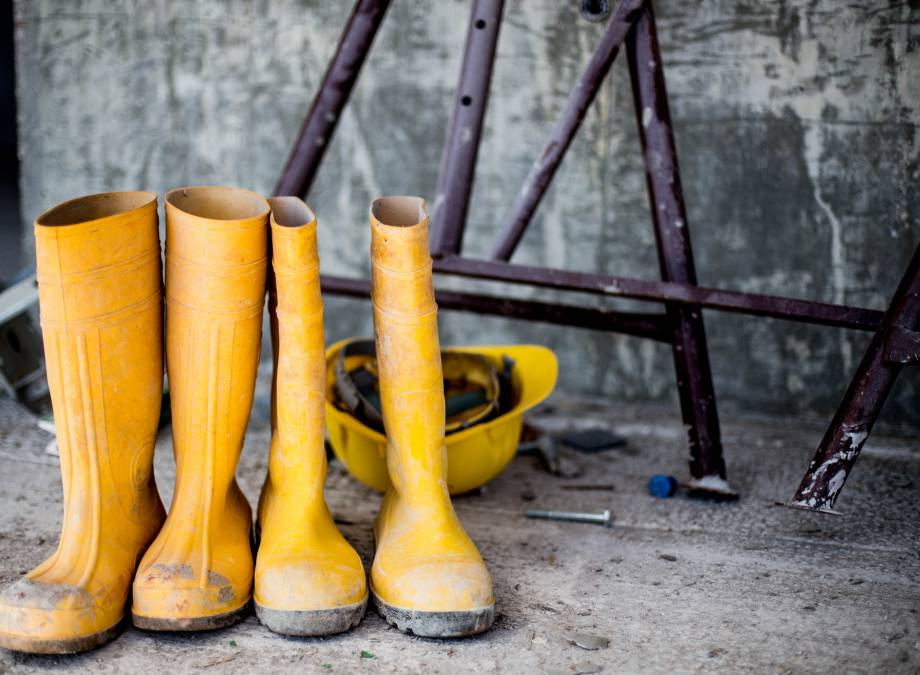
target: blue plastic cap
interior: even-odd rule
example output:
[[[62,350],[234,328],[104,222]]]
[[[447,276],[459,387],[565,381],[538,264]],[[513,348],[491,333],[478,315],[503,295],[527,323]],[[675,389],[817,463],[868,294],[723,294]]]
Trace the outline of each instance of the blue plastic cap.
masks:
[[[660,474],[656,474],[649,479],[648,486],[649,494],[655,497],[664,499],[672,496],[676,493],[678,486],[678,482],[674,477]]]

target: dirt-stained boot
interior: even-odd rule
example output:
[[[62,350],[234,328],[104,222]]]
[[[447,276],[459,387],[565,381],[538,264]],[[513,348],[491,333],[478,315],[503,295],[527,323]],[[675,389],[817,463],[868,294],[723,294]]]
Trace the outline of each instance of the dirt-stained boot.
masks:
[[[173,442],[176,461],[176,485],[167,521],[141,562],[134,582],[132,616],[135,626],[151,630],[207,630],[232,624],[245,616],[251,595],[253,561],[250,543],[251,510],[234,477],[252,402],[259,358],[266,271],[269,203],[251,191],[222,187],[192,187],[173,190],[166,195],[166,327],[167,369],[171,400]]]
[[[260,541],[256,564],[254,598],[256,612],[261,622],[273,631],[287,635],[310,636],[339,633],[359,624],[367,604],[367,582],[359,555],[338,531],[325,502],[326,454],[324,443],[325,372],[322,301],[320,291],[315,216],[303,201],[291,196],[271,199],[271,232],[274,284],[270,291],[269,309],[271,321],[274,368],[272,387],[272,435],[269,463],[269,473],[261,495],[259,513]]]
[[[387,438],[387,464],[392,486],[386,493],[375,527],[377,548],[371,574],[371,591],[379,613],[390,623],[407,632],[426,637],[457,637],[481,632],[491,627],[495,613],[491,579],[479,552],[462,527],[452,507],[446,484],[445,401],[428,239],[428,220],[423,199],[415,197],[389,197],[375,200],[370,211],[373,296],[377,359],[383,419]]]
[[[153,479],[152,459],[163,389],[162,338],[162,288],[156,193],[123,192],[93,195],[66,202],[39,216],[35,223],[37,270],[46,367],[53,408],[63,483],[64,511],[60,543],[52,556],[0,594],[0,647],[32,653],[73,653],[101,645],[118,635],[138,559],[159,530],[165,516]]]

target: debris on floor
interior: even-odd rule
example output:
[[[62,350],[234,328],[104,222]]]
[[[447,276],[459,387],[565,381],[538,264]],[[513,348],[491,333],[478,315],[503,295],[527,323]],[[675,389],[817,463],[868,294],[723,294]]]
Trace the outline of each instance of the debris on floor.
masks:
[[[597,650],[607,648],[610,642],[609,638],[604,637],[587,633],[576,633],[566,638],[571,642],[582,649],[589,650]]]
[[[591,453],[624,447],[627,442],[626,438],[606,428],[598,427],[570,430],[557,435],[559,442],[580,452]]]
[[[627,419],[633,456],[618,451],[579,455],[589,480],[573,481],[545,473],[535,457],[519,455],[485,492],[455,497],[454,505],[461,522],[479,546],[492,574],[499,617],[492,630],[472,640],[445,642],[406,637],[390,627],[372,611],[351,633],[327,639],[288,639],[269,632],[252,616],[225,631],[163,638],[131,628],[108,646],[73,658],[25,657],[0,651],[0,672],[23,673],[66,667],[80,671],[130,672],[145,675],[175,670],[178,662],[216,672],[351,672],[361,666],[397,673],[405,663],[423,664],[428,673],[727,672],[916,672],[920,665],[920,562],[914,542],[920,540],[920,481],[906,487],[899,478],[920,475],[920,449],[915,440],[874,434],[839,505],[843,517],[830,517],[773,505],[788,498],[824,426],[798,421],[782,425],[724,419],[725,446],[747,450],[733,454],[729,471],[742,496],[735,502],[653,498],[647,491],[648,476],[670,470],[683,481],[685,450],[681,422],[670,409],[616,406],[566,396],[554,412],[539,411],[533,420],[545,428],[565,428],[574,418]],[[57,459],[44,454],[48,436],[25,409],[10,398],[0,398],[0,462],[0,583],[7,583],[52,553],[58,536],[61,501]],[[368,567],[374,553],[373,524],[381,496],[354,480],[337,460],[329,465],[327,500],[342,532]],[[269,431],[267,415],[253,414],[238,473],[239,484],[252,504],[256,504],[267,467]],[[608,508],[617,518],[611,529],[575,524],[548,527],[522,517],[523,505],[555,510],[596,513]],[[175,472],[167,428],[158,438],[154,467],[164,502],[169,504]],[[609,639],[608,647],[588,652],[565,638],[579,632]],[[613,491],[565,490],[564,485],[613,485]],[[362,649],[376,658],[361,658]]]

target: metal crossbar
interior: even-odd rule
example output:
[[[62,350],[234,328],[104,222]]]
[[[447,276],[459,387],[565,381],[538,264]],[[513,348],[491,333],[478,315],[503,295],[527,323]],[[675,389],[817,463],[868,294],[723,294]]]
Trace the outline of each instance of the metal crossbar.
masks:
[[[833,511],[834,504],[902,366],[920,361],[920,246],[886,312],[806,300],[699,287],[697,283],[652,0],[620,0],[599,43],[501,227],[489,261],[462,257],[461,251],[504,4],[503,0],[473,0],[463,60],[432,213],[432,251],[435,273],[661,303],[665,313],[634,313],[569,304],[439,290],[436,299],[442,308],[623,333],[671,344],[683,420],[689,433],[691,486],[700,492],[724,496],[736,496],[727,482],[702,312],[703,308],[874,332],[871,343],[790,505],[810,510]],[[626,50],[662,281],[645,280],[508,263],[621,48]],[[389,0],[358,0],[277,185],[276,194],[306,195],[389,5]],[[322,276],[323,292],[354,297],[369,297],[370,280]]]

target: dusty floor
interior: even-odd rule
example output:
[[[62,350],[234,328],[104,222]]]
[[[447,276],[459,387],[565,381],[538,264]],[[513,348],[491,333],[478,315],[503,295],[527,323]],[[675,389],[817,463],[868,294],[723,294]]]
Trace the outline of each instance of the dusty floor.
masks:
[[[251,616],[239,626],[211,634],[157,635],[131,629],[105,648],[77,657],[29,657],[0,651],[0,673],[52,670],[146,673],[262,671],[339,672],[602,672],[920,672],[920,441],[872,436],[838,505],[843,517],[808,514],[774,504],[789,497],[823,428],[820,423],[723,420],[730,478],[743,497],[731,504],[692,500],[683,495],[660,501],[646,495],[645,483],[653,472],[685,476],[683,431],[673,410],[608,408],[605,404],[559,397],[537,419],[554,428],[612,424],[630,440],[627,448],[593,455],[570,454],[583,470],[580,478],[562,479],[546,474],[535,457],[521,456],[480,494],[455,499],[457,512],[485,556],[494,579],[500,618],[490,633],[468,640],[436,641],[401,635],[371,612],[359,627],[346,635],[324,639],[287,639],[268,632]],[[57,459],[44,453],[51,435],[35,429],[35,420],[6,398],[0,401],[0,583],[10,582],[52,551],[57,535],[60,495]],[[328,500],[343,530],[369,564],[373,549],[371,526],[380,497],[354,482],[333,462],[328,485]],[[239,474],[244,491],[254,500],[265,472],[267,439],[263,409],[256,408]],[[614,511],[615,527],[526,520],[521,513],[529,506]],[[174,473],[167,434],[162,434],[157,455],[157,478],[167,500]],[[565,639],[573,630],[610,638],[607,649],[585,651]],[[613,484],[613,491],[566,490],[566,485]]]

